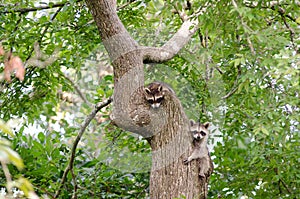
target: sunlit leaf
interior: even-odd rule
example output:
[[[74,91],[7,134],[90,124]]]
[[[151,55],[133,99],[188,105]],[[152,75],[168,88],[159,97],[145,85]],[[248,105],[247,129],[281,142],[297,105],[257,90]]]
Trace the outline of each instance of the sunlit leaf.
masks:
[[[261,128],[262,133],[266,134],[264,135],[269,135],[269,132],[266,128],[262,127]]]
[[[11,129],[4,121],[0,119],[0,129],[2,132],[7,134],[11,136],[15,136],[14,135]]]
[[[16,152],[9,147],[7,146],[0,145],[0,150],[2,154],[2,157],[6,157],[5,159],[7,163],[11,163],[15,165],[19,170],[23,169],[24,165],[23,161],[17,152]]]

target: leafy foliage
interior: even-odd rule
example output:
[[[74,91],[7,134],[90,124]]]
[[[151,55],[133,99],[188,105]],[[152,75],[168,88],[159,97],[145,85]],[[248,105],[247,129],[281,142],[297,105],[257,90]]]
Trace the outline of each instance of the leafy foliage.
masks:
[[[32,185],[26,178],[20,177],[16,180],[12,179],[11,176],[9,169],[8,164],[13,164],[18,170],[22,170],[24,168],[24,164],[22,159],[17,152],[12,149],[11,146],[11,142],[8,141],[8,139],[4,138],[6,135],[13,137],[14,135],[11,129],[6,123],[1,120],[0,121],[0,130],[3,134],[0,139],[0,157],[1,167],[4,175],[6,179],[6,187],[7,193],[8,191],[7,197],[14,197],[12,196],[20,197],[23,195],[26,197],[31,198],[37,198],[37,196],[34,191]],[[18,188],[20,191],[20,193],[13,192],[14,188]],[[22,195],[20,196],[20,194],[22,191]]]
[[[213,143],[214,149],[211,154],[214,158],[215,170],[210,181],[210,198],[295,198],[300,195],[299,188],[300,181],[299,170],[299,93],[300,37],[299,22],[300,16],[299,3],[292,1],[277,2],[271,1],[207,1],[201,0],[189,1],[193,4],[188,8],[185,1],[151,1],[132,1],[118,0],[118,15],[131,34],[141,45],[160,46],[172,36],[183,22],[176,11],[184,9],[187,14],[202,13],[197,17],[200,23],[198,32],[178,55],[167,63],[154,65],[146,65],[146,83],[156,79],[170,84],[178,95],[189,117],[203,122],[210,121],[215,128],[212,133],[220,136],[221,142]],[[15,126],[15,138],[7,138],[12,144],[12,148],[20,154],[25,165],[22,175],[30,180],[38,194],[53,196],[60,186],[60,181],[69,160],[71,148],[80,126],[95,104],[111,96],[113,91],[113,76],[105,50],[102,46],[98,31],[86,6],[83,1],[58,2],[46,4],[40,1],[18,1],[10,0],[0,4],[0,32],[1,44],[6,51],[12,50],[13,54],[20,57],[26,66],[24,81],[19,81],[13,74],[11,83],[6,82],[2,77],[4,70],[4,57],[1,57],[0,74],[0,118],[5,121],[19,117],[19,124]],[[134,171],[128,155],[138,159],[150,156],[149,146],[144,140],[112,127],[107,120],[110,110],[107,106],[97,116],[88,129],[80,143],[77,151],[73,171],[67,175],[67,182],[62,189],[61,198],[69,198],[75,194],[80,198],[143,198],[147,196],[149,172],[149,163]],[[41,52],[49,57],[59,48],[59,58],[50,65],[45,67],[28,65],[25,61],[37,55],[34,46],[35,41],[39,43]],[[20,176],[20,172],[13,167],[10,170],[13,176]],[[109,164],[111,159],[122,164]],[[2,131],[8,128],[1,122]],[[30,11],[26,8],[39,8]],[[0,180],[4,187],[5,180]]]

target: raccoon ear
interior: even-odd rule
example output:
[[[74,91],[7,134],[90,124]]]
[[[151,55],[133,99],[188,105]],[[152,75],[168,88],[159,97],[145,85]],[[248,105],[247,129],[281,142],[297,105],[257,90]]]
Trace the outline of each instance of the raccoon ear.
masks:
[[[150,89],[146,87],[145,89],[144,87],[144,89],[147,94],[151,94],[151,93]]]
[[[193,126],[195,123],[195,121],[191,119],[190,121],[190,125]]]
[[[208,129],[208,128],[210,125],[210,123],[208,122],[206,122],[203,124],[206,129]]]
[[[159,84],[158,91],[161,92],[163,88],[161,85],[160,86]]]

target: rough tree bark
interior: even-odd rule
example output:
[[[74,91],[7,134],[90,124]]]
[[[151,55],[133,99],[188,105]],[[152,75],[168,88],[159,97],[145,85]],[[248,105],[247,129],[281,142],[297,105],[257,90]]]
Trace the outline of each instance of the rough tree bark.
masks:
[[[143,65],[144,61],[157,63],[167,61],[176,55],[179,51],[190,39],[197,29],[197,21],[191,20],[185,21],[177,32],[166,44],[159,48],[140,46],[129,34],[118,17],[116,10],[116,0],[86,0],[87,4],[90,9],[100,33],[104,45],[110,56],[114,70],[114,82],[113,109],[111,118],[117,126],[148,138],[152,149],[152,165],[150,181],[150,197],[154,199],[159,198],[173,198],[183,196],[187,198],[207,198],[207,185],[208,179],[199,178],[199,166],[197,161],[193,161],[188,165],[184,165],[183,160],[192,152],[192,141],[189,135],[189,122],[177,97],[171,94],[165,97],[165,103],[157,110],[152,110],[144,98],[143,92],[144,84],[144,74]]]

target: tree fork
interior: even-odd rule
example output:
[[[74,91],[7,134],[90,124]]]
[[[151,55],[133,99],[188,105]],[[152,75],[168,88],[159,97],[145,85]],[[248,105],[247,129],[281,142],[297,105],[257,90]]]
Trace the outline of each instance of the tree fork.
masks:
[[[100,33],[104,45],[109,54],[113,65],[114,73],[114,80],[113,110],[111,116],[116,125],[124,129],[141,135],[149,140],[152,150],[152,166],[150,180],[150,195],[152,199],[161,198],[172,198],[176,197],[197,198],[207,198],[207,185],[208,179],[203,179],[199,177],[199,161],[193,161],[188,165],[183,165],[183,160],[191,154],[192,150],[192,141],[189,135],[189,122],[177,97],[171,94],[166,96],[164,106],[156,110],[151,109],[144,98],[143,92],[144,84],[144,77],[143,62],[163,62],[170,59],[175,56],[197,30],[197,21],[185,21],[182,26],[166,44],[159,48],[139,46],[131,37],[117,16],[115,0],[86,0]]]

